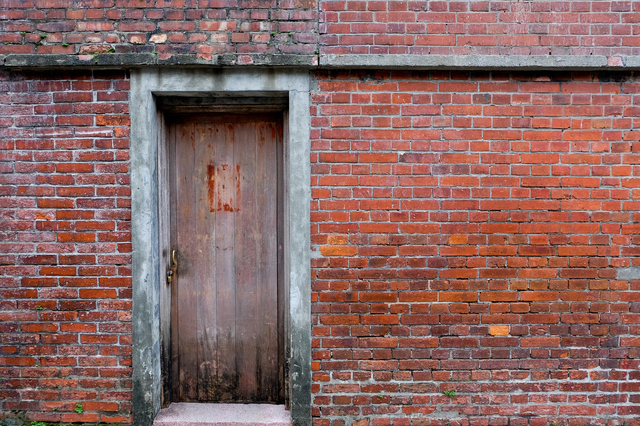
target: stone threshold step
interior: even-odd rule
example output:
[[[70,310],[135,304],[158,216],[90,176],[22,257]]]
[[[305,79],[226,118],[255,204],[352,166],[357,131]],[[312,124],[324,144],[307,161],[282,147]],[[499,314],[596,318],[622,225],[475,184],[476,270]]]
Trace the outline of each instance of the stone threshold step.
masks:
[[[291,419],[290,412],[286,410],[284,405],[254,404],[229,404],[207,403],[171,403],[169,407],[160,410],[154,421],[153,426],[291,426]]]

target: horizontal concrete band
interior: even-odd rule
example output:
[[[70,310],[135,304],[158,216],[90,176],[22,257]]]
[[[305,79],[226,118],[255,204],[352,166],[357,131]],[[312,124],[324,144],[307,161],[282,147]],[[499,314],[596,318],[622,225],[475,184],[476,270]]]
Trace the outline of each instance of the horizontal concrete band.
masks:
[[[521,55],[387,55],[383,54],[375,55],[363,55],[350,54],[346,55],[326,55],[320,57],[320,68],[362,68],[417,69],[472,69],[539,70],[547,69],[576,70],[635,70],[640,69],[640,57],[627,57],[617,56],[613,57],[584,55],[554,56],[537,55],[533,56]]]
[[[136,68],[152,66],[208,66],[219,67],[245,65],[281,67],[290,67],[294,66],[302,68],[316,67],[317,63],[317,55],[282,55],[260,54],[235,54],[213,55],[210,59],[193,54],[177,54],[165,57],[165,56],[152,53],[105,53],[93,55],[37,54],[12,54],[4,56],[0,55],[0,66],[23,68],[56,68],[61,67],[88,68],[98,68],[129,67]]]
[[[542,70],[625,71],[640,70],[640,57],[632,56],[591,56],[585,55],[563,56],[487,55],[394,55],[388,54],[372,55],[366,54],[324,55],[319,57],[314,55],[229,54],[213,55],[210,59],[188,54],[178,54],[167,57],[152,53],[140,53],[110,54],[106,53],[97,55],[31,54],[13,54],[0,57],[0,67],[15,68],[115,68],[132,68],[152,66],[191,66],[212,67],[245,66],[289,67],[330,69],[334,68],[347,69],[388,69],[451,70],[461,69],[468,70]]]

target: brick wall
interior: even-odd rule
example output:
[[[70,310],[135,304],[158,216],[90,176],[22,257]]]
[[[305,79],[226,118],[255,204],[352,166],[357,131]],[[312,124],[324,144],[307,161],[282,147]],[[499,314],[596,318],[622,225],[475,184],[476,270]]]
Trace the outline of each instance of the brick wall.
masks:
[[[494,425],[540,425],[557,420],[572,424],[632,422],[640,416],[640,280],[628,280],[630,267],[640,267],[640,131],[640,83],[630,74],[532,74],[433,72],[317,72],[312,109],[313,377],[315,425]],[[16,73],[0,72],[0,261],[0,417],[19,411],[31,420],[128,423],[131,411],[130,192],[128,169],[128,77],[124,71],[92,71]]]
[[[4,0],[0,5],[0,54],[21,53],[48,53],[89,54],[102,53],[157,52],[162,58],[172,54],[195,54],[209,59],[212,54],[235,53],[314,54],[317,47],[317,3],[313,0]]]
[[[129,82],[124,71],[9,73],[0,70],[0,277],[0,418],[21,413],[32,420],[71,422],[129,422],[131,409],[131,279],[130,192],[128,168],[128,96]]]
[[[320,27],[322,54],[375,54],[451,54],[455,55],[476,54],[557,55],[638,55],[640,51],[640,1],[404,1],[365,0],[361,1],[325,0],[321,2]]]
[[[62,53],[91,55],[97,53],[157,52],[162,59],[174,54],[193,54],[209,60],[214,55],[229,53],[246,54],[295,54],[314,55],[319,49],[322,54],[370,53],[413,54],[447,54],[587,55],[622,56],[640,54],[640,1],[474,1],[470,1],[290,0],[5,0],[0,5],[0,54]]]
[[[319,72],[312,106],[312,170],[313,384],[315,425],[376,425],[505,425],[543,425],[549,422],[568,422],[573,425],[630,421],[640,417],[640,296],[640,280],[618,279],[630,265],[639,266],[640,156],[640,83],[628,75],[413,72],[354,72]]]

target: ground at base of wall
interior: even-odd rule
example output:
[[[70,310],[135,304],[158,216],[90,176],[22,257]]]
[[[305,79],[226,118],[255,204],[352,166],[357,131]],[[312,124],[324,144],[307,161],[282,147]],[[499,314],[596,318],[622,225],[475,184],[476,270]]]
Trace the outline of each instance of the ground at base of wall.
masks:
[[[570,422],[535,422],[537,421],[521,423],[517,421],[525,419],[517,419],[512,423],[508,418],[502,422],[494,423],[488,418],[468,420],[470,419],[446,420],[412,419],[389,419],[379,418],[377,419],[356,419],[349,423],[339,420],[333,422],[331,426],[369,426],[398,424],[402,425],[421,426],[460,426],[497,424],[507,426],[511,424],[525,426],[525,425],[546,426],[573,426],[574,424]],[[0,421],[0,426],[118,426],[131,425],[128,423],[56,423],[25,420],[17,416],[15,417],[8,417]],[[600,426],[604,425],[615,426],[640,426],[640,420],[633,420],[621,423],[616,422],[612,423],[606,419],[595,419],[591,422],[582,424],[579,426]],[[235,426],[237,423],[229,423],[229,426]]]
[[[15,415],[11,415],[0,420],[0,425],[3,426],[108,426],[116,426],[125,425],[122,423],[105,423],[101,422],[97,423],[76,423],[45,422],[27,419],[23,416],[19,414]]]

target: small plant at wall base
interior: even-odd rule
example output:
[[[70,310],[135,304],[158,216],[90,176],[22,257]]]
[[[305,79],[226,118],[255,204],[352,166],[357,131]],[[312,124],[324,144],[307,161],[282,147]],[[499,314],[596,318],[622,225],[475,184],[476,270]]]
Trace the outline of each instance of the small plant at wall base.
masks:
[[[33,421],[28,425],[31,426],[47,426],[47,424],[43,422],[37,421]],[[65,424],[60,424],[57,426],[68,426]],[[117,424],[115,425],[117,426]]]

